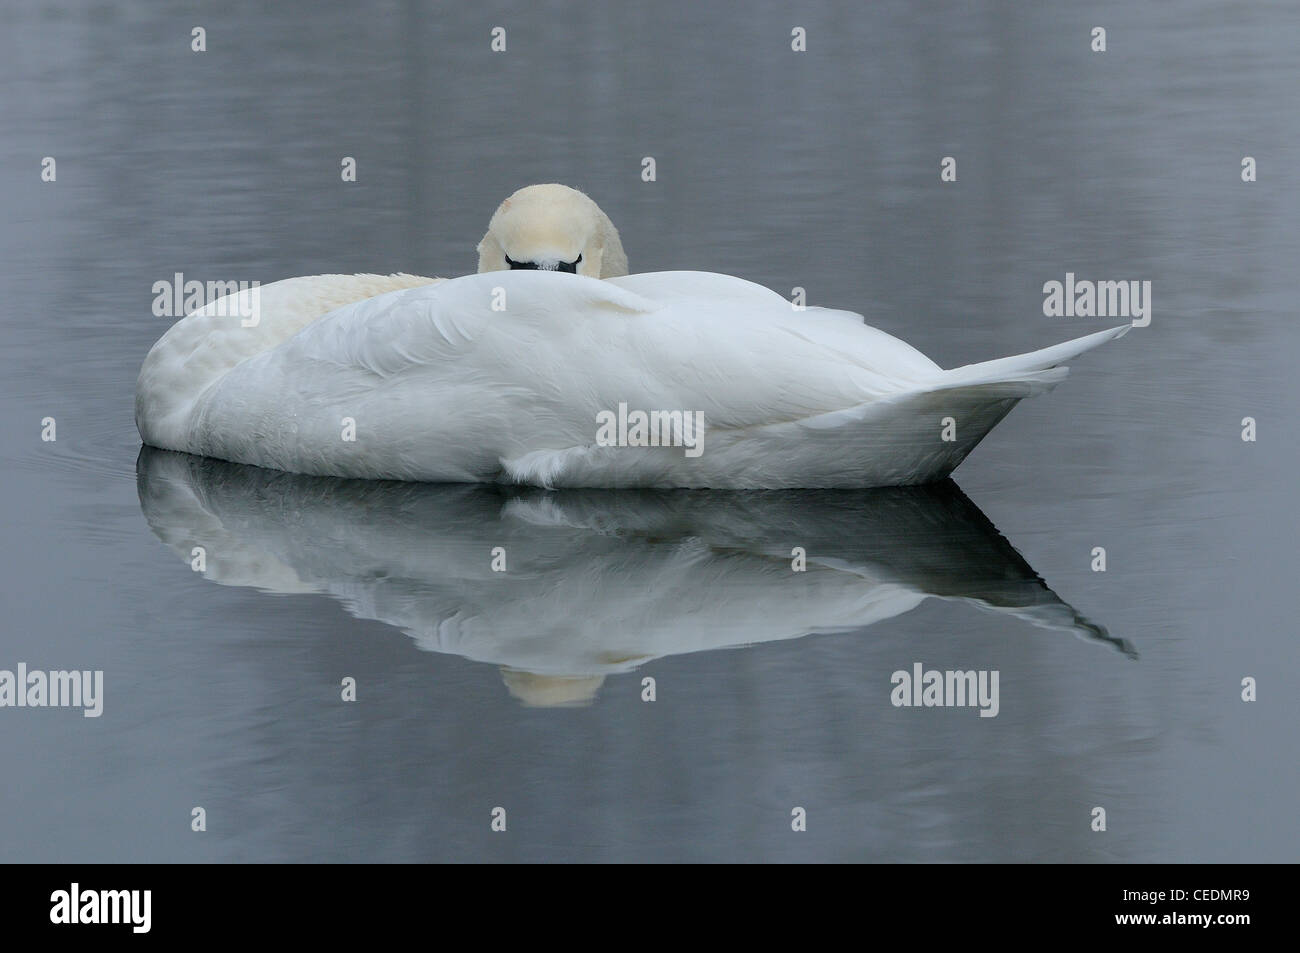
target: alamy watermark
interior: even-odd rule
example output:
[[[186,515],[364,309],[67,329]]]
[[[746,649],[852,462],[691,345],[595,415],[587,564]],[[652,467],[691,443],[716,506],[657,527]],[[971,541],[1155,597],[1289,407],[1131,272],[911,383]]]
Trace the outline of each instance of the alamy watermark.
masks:
[[[977,670],[925,670],[922,663],[915,662],[911,671],[898,670],[891,675],[891,703],[896,707],[979,707],[979,717],[996,717],[1000,709],[999,696],[999,670]]]
[[[151,928],[151,890],[96,890],[82,889],[79,883],[73,882],[68,890],[58,890],[51,893],[50,922],[58,925],[97,924],[128,924],[136,934],[148,933]]]
[[[1051,280],[1043,284],[1043,314],[1049,317],[1115,317],[1131,318],[1134,327],[1145,327],[1151,323],[1152,282],[1148,280],[1097,281],[1076,279],[1074,272],[1066,272],[1065,281]]]
[[[260,281],[210,281],[186,280],[183,273],[176,272],[171,280],[165,279],[154,282],[151,289],[155,296],[152,305],[153,314],[158,317],[183,317],[214,303],[213,315],[240,317],[242,327],[256,327],[260,322]]]
[[[103,710],[103,671],[75,670],[29,671],[26,663],[18,663],[16,670],[0,669],[0,707],[32,708],[55,707],[82,708],[84,717],[99,717]]]
[[[628,410],[627,402],[619,402],[618,411],[602,410],[596,414],[597,431],[595,437],[596,445],[604,447],[683,447],[685,457],[696,458],[702,454],[705,424],[703,411]]]

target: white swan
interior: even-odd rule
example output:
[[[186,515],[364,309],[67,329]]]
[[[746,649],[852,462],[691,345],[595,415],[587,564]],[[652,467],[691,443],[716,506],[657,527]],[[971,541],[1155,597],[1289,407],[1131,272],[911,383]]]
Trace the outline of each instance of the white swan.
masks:
[[[1067,376],[1064,362],[1129,330],[1127,325],[1026,354],[948,370],[852,313],[815,308],[800,311],[766,288],[732,277],[696,271],[622,275],[627,262],[612,224],[587,196],[552,184],[522,190],[502,204],[479,248],[481,274],[441,281],[407,275],[314,276],[261,287],[257,325],[245,328],[253,291],[214,303],[173,325],[148,354],[137,386],[137,422],[145,444],[306,474],[430,481],[513,482],[550,486],[787,488],[884,486],[928,482],[946,477],[1019,399],[1046,391]]]

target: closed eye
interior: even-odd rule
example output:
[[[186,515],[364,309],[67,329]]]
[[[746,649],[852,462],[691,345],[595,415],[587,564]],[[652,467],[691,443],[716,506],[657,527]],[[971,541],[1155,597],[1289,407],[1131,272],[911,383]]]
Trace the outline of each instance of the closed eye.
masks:
[[[575,274],[578,266],[583,260],[581,253],[574,262],[560,262],[554,266],[544,267],[533,261],[516,261],[506,255],[505,260],[510,270],[551,270],[568,273]]]

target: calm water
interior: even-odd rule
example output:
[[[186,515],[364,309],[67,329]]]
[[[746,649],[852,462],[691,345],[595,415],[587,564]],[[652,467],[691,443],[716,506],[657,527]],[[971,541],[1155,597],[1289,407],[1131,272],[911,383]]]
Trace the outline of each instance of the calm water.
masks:
[[[1298,460],[1295,304],[1300,9],[1284,4],[923,5],[896,3],[747,7],[674,3],[633,11],[594,6],[400,4],[241,3],[222,14],[151,3],[15,2],[0,43],[0,313],[0,442],[3,616],[0,665],[105,670],[105,714],[0,708],[0,860],[77,860],[1296,860],[1300,852],[1294,475]],[[1153,324],[1084,358],[1058,391],[1018,407],[945,486],[920,490],[797,494],[561,493],[318,481],[140,450],[131,415],[135,373],[167,321],[151,315],[152,283],[171,278],[268,280],[322,272],[466,273],[494,205],[518,185],[556,179],[590,191],[621,228],[634,270],[716,269],[859,312],[948,365],[1019,352],[1110,325],[1105,319],[1043,317],[1042,284],[1065,276],[1153,281]],[[1000,713],[892,707],[889,675],[913,666],[1000,671]],[[491,574],[483,553],[503,539],[528,568],[512,585]],[[819,558],[804,578],[788,572],[792,537]],[[942,156],[958,157],[958,182],[938,182]],[[340,183],[340,157],[357,157],[358,182]],[[791,26],[807,27],[808,53],[790,52]],[[206,574],[188,567],[193,544],[210,551]],[[1108,52],[1088,50],[1094,25],[1108,27]],[[1242,156],[1258,159],[1259,182],[1240,181]],[[40,182],[41,157],[57,158],[57,183]],[[507,27],[507,52],[488,51],[494,25]],[[493,807],[508,809],[508,832],[488,830]],[[206,27],[208,52],[190,52],[192,27]],[[641,182],[641,157],[656,157],[658,182]],[[1243,677],[1258,678],[1258,702],[1240,700]],[[1240,440],[1242,417],[1258,420],[1258,442]],[[190,832],[193,806],[207,809],[208,831]],[[807,832],[790,831],[793,806],[807,808]],[[356,678],[358,701],[340,701],[341,678]],[[1090,830],[1092,807],[1106,807],[1108,831]],[[1090,571],[1095,546],[1106,547],[1108,572]],[[45,416],[57,418],[57,442],[40,441]]]

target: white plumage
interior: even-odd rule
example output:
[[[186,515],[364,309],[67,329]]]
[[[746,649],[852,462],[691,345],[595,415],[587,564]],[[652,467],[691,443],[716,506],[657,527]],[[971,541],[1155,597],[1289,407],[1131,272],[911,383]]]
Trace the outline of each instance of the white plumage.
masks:
[[[322,276],[291,279],[262,287],[258,326],[242,327],[238,309],[216,303],[177,323],[152,349],[140,373],[136,420],[146,444],[307,474],[428,481],[507,481],[547,486],[854,487],[922,483],[946,477],[1018,400],[1047,390],[1065,377],[1064,362],[1128,330],[1122,326],[1031,353],[945,371],[907,344],[865,324],[858,314],[821,309],[796,310],[778,294],[738,278],[701,272],[648,273],[604,280],[544,271],[500,271],[441,281],[410,276]],[[598,446],[598,416],[622,405],[636,410],[702,412],[705,428],[699,457],[675,447]],[[356,439],[344,439],[345,419],[352,421]]]

